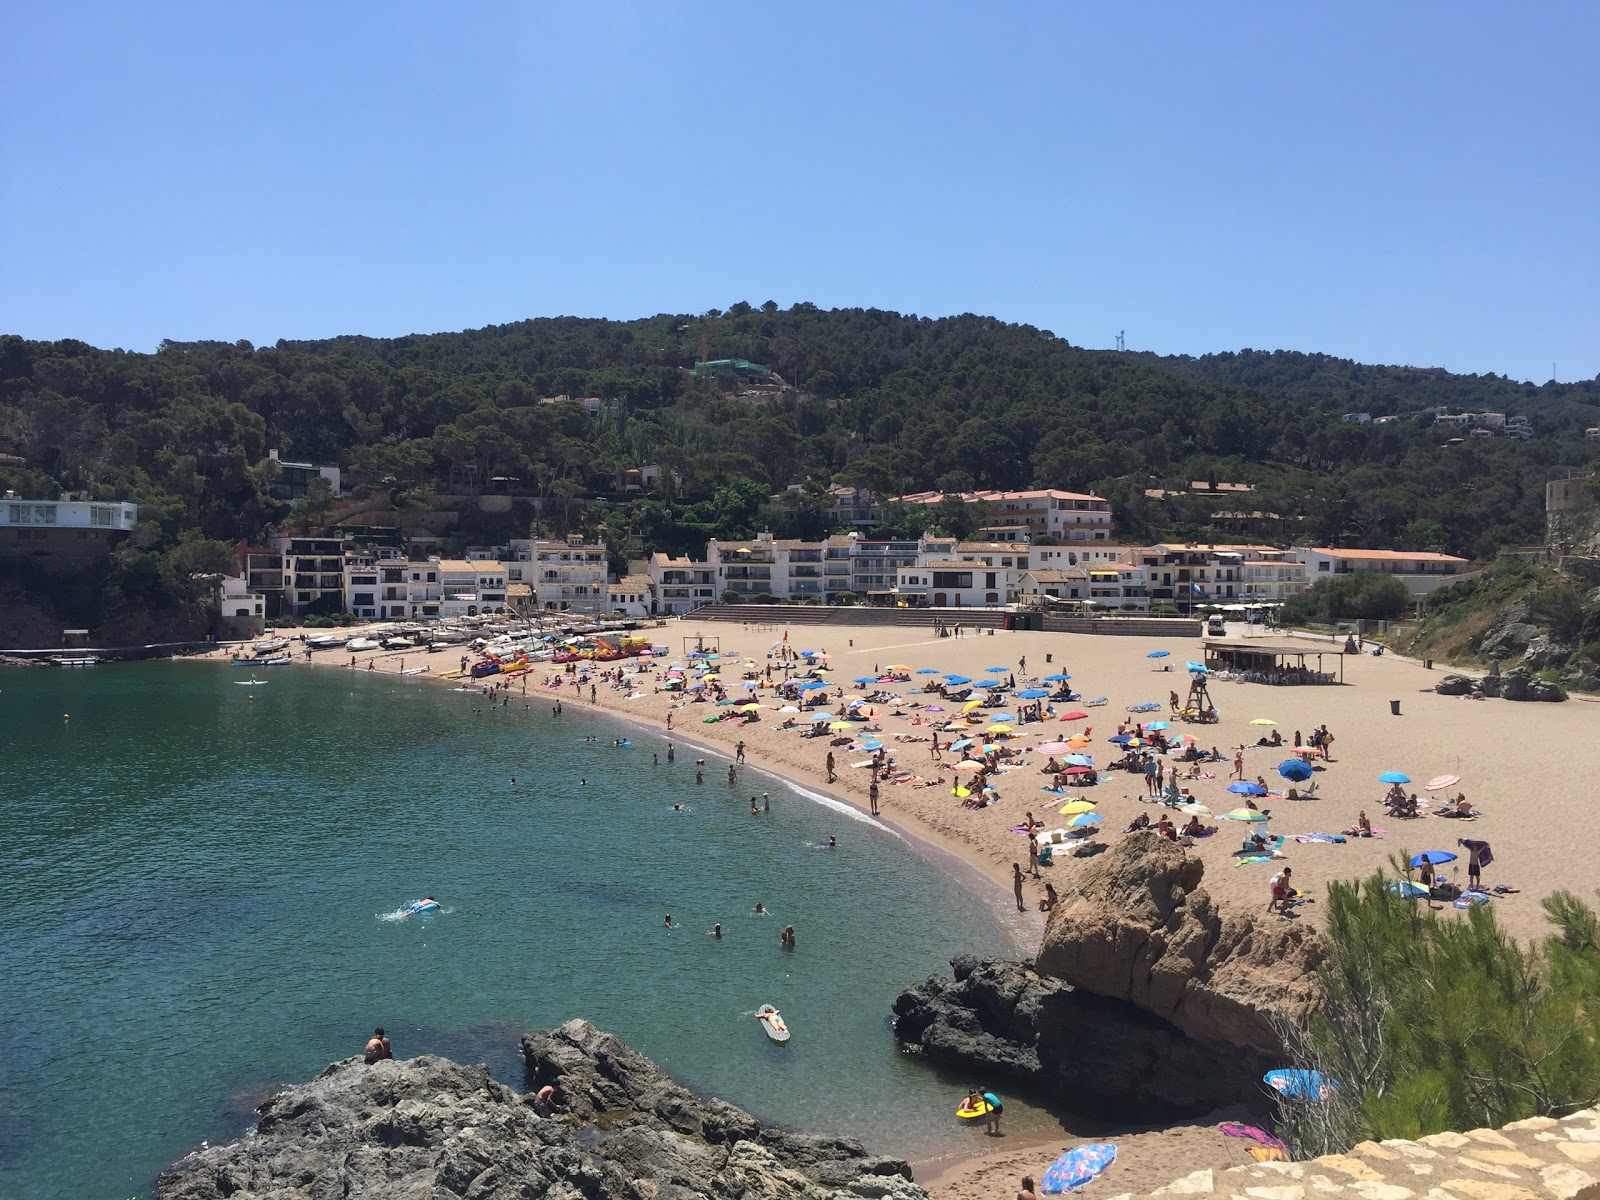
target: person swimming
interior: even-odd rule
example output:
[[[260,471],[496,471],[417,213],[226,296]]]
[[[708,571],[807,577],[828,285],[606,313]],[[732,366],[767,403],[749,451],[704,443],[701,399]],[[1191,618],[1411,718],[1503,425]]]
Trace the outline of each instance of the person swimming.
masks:
[[[765,916],[770,915],[768,911],[764,907],[763,903],[759,899],[756,903],[753,911],[753,915]]]
[[[666,914],[663,927],[669,929],[673,927],[672,918],[670,914]]]
[[[713,926],[707,935],[719,940],[723,937],[722,928],[719,922]]]
[[[675,803],[673,806],[673,811],[678,812],[683,812],[684,808],[683,804],[679,803]]]
[[[834,835],[829,835],[826,844],[828,848],[836,848],[836,839]]]

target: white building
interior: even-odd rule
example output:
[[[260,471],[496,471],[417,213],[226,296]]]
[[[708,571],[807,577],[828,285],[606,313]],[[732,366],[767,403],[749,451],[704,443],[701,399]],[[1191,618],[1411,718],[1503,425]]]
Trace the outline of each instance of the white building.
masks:
[[[507,583],[506,570],[500,563],[491,561],[441,560],[438,564],[440,592],[439,613],[444,618],[457,618],[505,611],[507,602]]]
[[[111,532],[131,532],[136,523],[138,507],[136,503],[107,501],[23,500],[8,492],[0,504],[0,527],[38,529],[78,529]]]
[[[671,557],[658,551],[645,563],[645,571],[651,583],[654,604],[653,611],[662,615],[679,615],[718,599],[716,566],[708,562],[695,562],[683,556]]]
[[[584,543],[581,534],[572,533],[565,540],[545,539],[516,539],[509,544],[514,560],[504,563],[507,581],[525,583],[531,587],[536,605],[543,610],[597,613],[605,611],[607,600],[607,552],[603,543]]]
[[[279,464],[279,474],[269,487],[269,493],[278,499],[293,500],[306,494],[312,479],[319,477],[326,479],[333,495],[339,495],[341,490],[341,472],[336,465],[319,465],[308,463],[287,462],[279,459],[278,450],[269,450],[269,458]]]
[[[1295,553],[1305,567],[1305,581],[1307,585],[1338,575],[1360,572],[1374,572],[1394,575],[1404,582],[1412,596],[1423,596],[1452,583],[1454,578],[1469,563],[1466,559],[1441,553],[1368,549],[1296,548]]]
[[[1025,529],[1035,538],[1046,533],[1061,541],[1109,540],[1112,517],[1110,502],[1096,495],[1052,489],[1037,489],[1016,492],[982,491],[958,493],[922,492],[893,498],[903,504],[938,505],[949,495],[969,504],[988,504],[995,513],[988,526]]]
[[[245,580],[241,577],[221,576],[217,586],[217,600],[218,612],[226,629],[236,638],[246,638],[258,635],[265,627],[265,597],[250,590]]]
[[[607,585],[608,610],[615,615],[632,618],[642,618],[651,615],[652,582],[648,574],[629,574]]]

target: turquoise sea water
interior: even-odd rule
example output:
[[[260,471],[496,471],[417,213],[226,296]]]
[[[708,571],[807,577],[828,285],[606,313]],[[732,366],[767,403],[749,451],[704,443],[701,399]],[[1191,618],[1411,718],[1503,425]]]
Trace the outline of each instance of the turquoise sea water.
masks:
[[[691,749],[666,766],[664,737],[515,696],[509,709],[413,680],[299,668],[261,672],[266,686],[238,686],[249,672],[220,665],[153,664],[0,674],[0,870],[12,910],[0,937],[0,1196],[105,1200],[145,1194],[155,1173],[201,1140],[237,1137],[262,1096],[359,1050],[374,1025],[386,1025],[400,1058],[428,1051],[488,1064],[500,1080],[521,1085],[518,1034],[583,1015],[649,1054],[684,1082],[789,1128],[856,1134],[876,1149],[921,1157],[950,1140],[956,1082],[897,1052],[885,1022],[893,995],[958,952],[1017,953],[1020,933],[1006,912],[1009,896],[952,879],[892,833],[751,771],[732,789],[717,758],[698,787]],[[770,1047],[750,1013],[765,1001],[781,1007],[795,1032],[789,1048]],[[405,902],[430,893],[444,905],[438,914],[394,920]],[[772,813],[750,816],[750,794],[770,792]],[[779,950],[783,925],[796,926],[798,950]]]

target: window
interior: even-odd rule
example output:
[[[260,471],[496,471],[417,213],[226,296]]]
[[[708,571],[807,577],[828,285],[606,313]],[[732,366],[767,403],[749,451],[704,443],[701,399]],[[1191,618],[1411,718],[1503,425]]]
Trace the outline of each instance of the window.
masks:
[[[1330,568],[1330,564],[1326,561],[1320,561],[1318,564],[1318,572],[1328,572]]]

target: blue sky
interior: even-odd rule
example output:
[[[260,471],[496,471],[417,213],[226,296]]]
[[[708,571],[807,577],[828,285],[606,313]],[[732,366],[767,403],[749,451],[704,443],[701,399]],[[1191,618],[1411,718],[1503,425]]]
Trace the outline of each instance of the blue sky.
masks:
[[[162,338],[292,338],[460,329],[549,314],[630,317],[767,301],[882,307],[932,316],[972,311],[1035,324],[1081,344],[1183,353],[1284,347],[1537,380],[1600,374],[1600,8],[1592,4],[999,4],[887,3],[413,4],[331,3],[9,5],[0,104],[0,331],[149,350]]]

